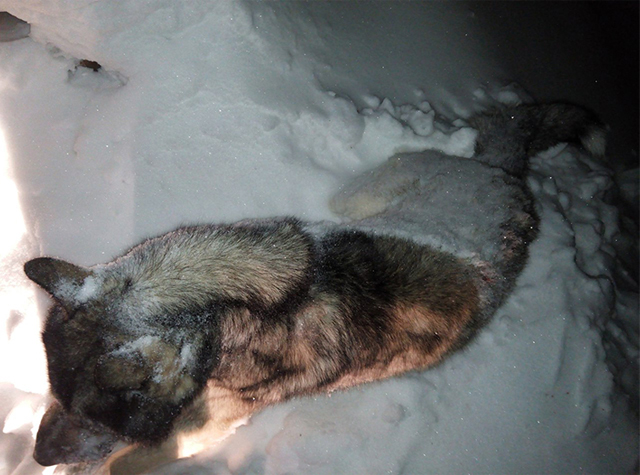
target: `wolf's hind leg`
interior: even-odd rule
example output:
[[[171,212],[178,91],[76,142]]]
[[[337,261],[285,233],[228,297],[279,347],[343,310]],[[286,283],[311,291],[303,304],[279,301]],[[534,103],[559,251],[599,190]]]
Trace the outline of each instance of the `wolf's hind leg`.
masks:
[[[116,453],[107,461],[106,466],[107,471],[99,472],[111,475],[137,475],[145,473],[164,464],[174,461],[178,458],[178,447],[175,439],[170,439],[158,446],[148,447],[134,445],[126,448],[121,451]]]
[[[373,170],[358,177],[341,189],[330,201],[330,209],[337,214],[354,220],[367,218],[384,212],[402,196],[419,187],[420,179],[411,166],[407,166],[407,159],[401,156],[394,156],[385,163]]]

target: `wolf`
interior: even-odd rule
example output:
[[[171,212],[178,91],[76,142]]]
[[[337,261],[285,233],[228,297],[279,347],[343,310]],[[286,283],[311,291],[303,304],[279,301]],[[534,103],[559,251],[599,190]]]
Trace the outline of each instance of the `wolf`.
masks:
[[[530,157],[560,142],[575,142],[594,155],[604,154],[604,128],[590,112],[569,104],[509,106],[475,115],[468,123],[478,131],[473,158],[453,157],[434,151],[400,154],[345,186],[331,201],[332,209],[344,218],[339,223],[302,221],[292,217],[246,220],[235,223],[183,227],[143,242],[111,262],[86,268],[56,258],[39,257],[25,263],[25,274],[54,298],[42,332],[53,400],[40,425],[33,455],[41,465],[80,463],[106,459],[115,449],[128,444],[143,450],[180,446],[181,437],[195,436],[212,428],[222,429],[262,408],[295,397],[337,390],[433,366],[468,342],[507,298],[526,262],[528,245],[536,238],[539,219],[525,178]]]

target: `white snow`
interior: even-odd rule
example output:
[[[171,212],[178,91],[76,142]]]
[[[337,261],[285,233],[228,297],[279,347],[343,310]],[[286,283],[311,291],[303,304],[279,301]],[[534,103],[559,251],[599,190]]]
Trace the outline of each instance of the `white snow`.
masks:
[[[325,3],[214,1],[176,1],[0,0],[0,8],[31,24],[30,37],[0,44],[0,191],[2,198],[0,376],[0,473],[53,473],[32,461],[33,433],[47,401],[45,361],[39,338],[40,321],[49,302],[22,274],[22,262],[39,255],[57,256],[84,265],[108,261],[143,238],[186,224],[291,214],[308,220],[335,219],[328,207],[329,198],[343,184],[399,152],[435,149],[463,156],[471,155],[474,133],[461,120],[489,104],[529,99],[485,46],[485,36],[469,5],[462,3],[365,2]],[[261,412],[225,440],[193,456],[161,468],[154,473],[407,473],[632,473],[638,457],[637,401],[638,333],[637,286],[621,266],[620,243],[628,239],[619,225],[619,212],[607,197],[615,187],[612,175],[599,161],[560,145],[534,159],[529,181],[541,209],[541,232],[514,293],[476,340],[437,368],[327,396],[294,400]],[[637,198],[637,171],[625,174],[623,195]],[[99,73],[77,65],[83,58],[103,65]]]
[[[82,284],[73,295],[78,303],[85,303],[92,299],[95,299],[98,294],[100,287],[100,279],[92,275],[90,275],[83,280]]]

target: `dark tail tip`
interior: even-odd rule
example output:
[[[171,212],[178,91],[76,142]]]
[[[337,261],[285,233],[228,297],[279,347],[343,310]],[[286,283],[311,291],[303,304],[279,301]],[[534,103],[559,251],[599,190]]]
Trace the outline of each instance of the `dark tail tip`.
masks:
[[[606,134],[607,130],[594,113],[584,108],[572,104],[560,103],[556,103],[538,106],[530,106],[528,113],[535,117],[539,125],[529,145],[529,157],[562,142],[566,142],[580,145],[589,153],[594,156],[603,157],[606,149]]]
[[[475,158],[492,166],[497,166],[514,175],[521,175],[526,171],[529,158],[551,147],[563,142],[579,144],[590,154],[600,157],[604,156],[606,145],[606,128],[593,113],[581,107],[570,104],[554,103],[537,105],[522,105],[491,110],[473,117],[469,121],[470,125],[480,131],[476,140]]]

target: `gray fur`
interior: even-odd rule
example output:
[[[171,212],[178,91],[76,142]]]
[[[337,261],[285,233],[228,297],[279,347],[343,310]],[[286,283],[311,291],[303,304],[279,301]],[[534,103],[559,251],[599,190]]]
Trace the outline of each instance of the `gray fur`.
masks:
[[[597,156],[604,156],[605,144],[605,130],[594,115],[585,109],[568,104],[555,103],[543,105],[523,105],[512,108],[496,109],[486,113],[477,115],[470,120],[470,125],[479,131],[475,149],[475,158],[490,165],[502,168],[509,173],[521,176],[527,171],[528,158],[561,142],[570,142],[581,145],[590,153]],[[511,140],[504,139],[511,136]]]
[[[291,397],[343,388],[438,364],[444,356],[465,344],[505,299],[526,262],[528,245],[536,237],[538,221],[532,198],[523,178],[529,156],[561,141],[576,139],[593,152],[602,152],[602,129],[582,109],[564,105],[513,107],[476,116],[470,122],[479,129],[475,156],[471,160],[432,152],[400,155],[345,187],[332,201],[332,208],[346,219],[342,224],[307,223],[287,218],[188,227],[145,241],[109,264],[84,268],[53,258],[37,258],[25,264],[25,273],[54,297],[55,304],[50,311],[43,334],[52,393],[56,399],[40,427],[34,456],[41,464],[70,463],[103,457],[116,440],[148,446],[166,445],[177,434],[215,423],[222,426],[237,417]]]

